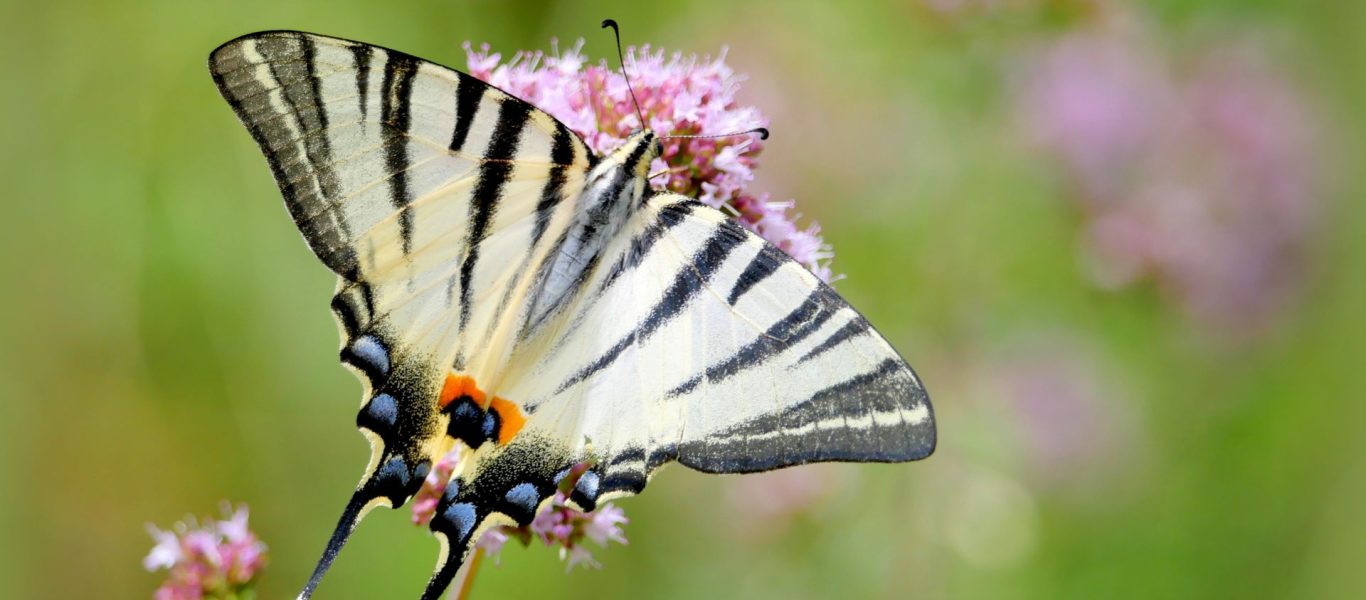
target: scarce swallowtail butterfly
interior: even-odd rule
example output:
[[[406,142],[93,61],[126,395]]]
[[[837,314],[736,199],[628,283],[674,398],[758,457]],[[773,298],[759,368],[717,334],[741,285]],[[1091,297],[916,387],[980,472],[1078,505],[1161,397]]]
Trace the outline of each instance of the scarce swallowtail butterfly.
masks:
[[[315,255],[339,277],[331,305],[342,334],[341,360],[357,372],[365,391],[356,423],[373,448],[370,461],[300,598],[308,598],[360,519],[375,506],[400,507],[416,493],[433,463],[459,442],[471,450],[442,496],[429,526],[442,545],[438,563],[422,598],[439,598],[483,532],[496,524],[527,525],[572,465],[590,462],[568,501],[586,512],[607,499],[640,493],[656,470],[671,461],[710,473],[748,473],[819,461],[894,462],[922,459],[935,449],[935,422],[926,392],[914,372],[880,334],[833,290],[780,250],[719,212],[688,197],[656,191],[648,183],[648,167],[662,150],[656,132],[639,131],[609,155],[597,156],[565,125],[531,105],[469,75],[383,47],[306,33],[271,30],[239,37],[212,51],[209,66],[218,88],[264,152],[291,215]]]

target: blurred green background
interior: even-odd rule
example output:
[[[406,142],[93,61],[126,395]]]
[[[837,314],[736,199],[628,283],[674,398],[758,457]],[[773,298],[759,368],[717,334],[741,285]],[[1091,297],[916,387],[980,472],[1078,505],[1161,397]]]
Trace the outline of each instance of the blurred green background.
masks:
[[[886,334],[925,378],[940,419],[940,449],[930,460],[908,465],[811,467],[746,478],[705,476],[671,466],[642,497],[626,500],[629,544],[596,553],[605,569],[567,574],[551,551],[511,547],[478,577],[473,597],[828,598],[1354,597],[1366,588],[1366,386],[1363,381],[1366,239],[1361,106],[1366,105],[1366,3],[1272,0],[912,0],[851,4],[697,2],[144,2],[5,2],[0,10],[2,149],[8,227],[0,238],[0,595],[8,598],[149,597],[161,577],[142,570],[149,521],[164,527],[188,514],[212,515],[223,498],[250,504],[253,527],[271,548],[260,597],[291,597],[306,577],[369,453],[353,425],[359,385],[335,362],[336,330],[326,307],[334,282],[301,243],[254,144],[218,95],[204,66],[208,52],[226,39],[260,29],[299,28],[382,44],[463,69],[462,41],[487,42],[504,54],[584,37],[592,60],[611,56],[611,39],[597,24],[609,15],[621,21],[626,42],[707,54],[729,46],[728,62],[749,78],[740,97],[773,117],[756,188],[794,199],[834,246],[838,288]],[[377,511],[360,528],[320,589],[320,598],[416,597],[424,585],[438,546],[402,512]]]

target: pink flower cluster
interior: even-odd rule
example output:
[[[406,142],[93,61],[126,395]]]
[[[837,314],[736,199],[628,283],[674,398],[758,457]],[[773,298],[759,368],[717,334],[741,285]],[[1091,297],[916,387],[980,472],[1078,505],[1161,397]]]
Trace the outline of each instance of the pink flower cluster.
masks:
[[[1042,47],[1020,75],[1017,99],[1022,124],[1038,143],[1056,157],[1077,191],[1076,199],[1087,218],[1086,244],[1091,275],[1100,286],[1116,288],[1151,280],[1198,322],[1227,333],[1255,332],[1294,298],[1304,269],[1302,259],[1317,220],[1322,192],[1317,167],[1316,127],[1309,104],[1292,77],[1267,58],[1267,51],[1252,39],[1216,42],[1193,56],[1170,56],[1136,23],[1128,27],[1100,27],[1069,34]]]
[[[605,548],[611,540],[625,545],[627,541],[621,526],[629,522],[622,509],[610,503],[602,505],[593,511],[585,513],[567,505],[568,493],[590,465],[583,463],[575,466],[559,484],[559,488],[548,505],[538,513],[527,527],[498,526],[486,531],[477,543],[477,547],[497,560],[503,546],[510,539],[515,538],[528,546],[532,539],[538,539],[548,547],[558,547],[561,559],[567,561],[567,570],[580,565],[599,569],[601,565],[594,560],[589,549],[583,542],[588,539]],[[451,476],[464,454],[458,445],[434,465],[412,503],[412,519],[415,525],[426,525],[434,516],[437,504]]]
[[[176,524],[171,530],[162,530],[151,524],[147,527],[156,544],[142,562],[147,571],[169,570],[169,577],[154,593],[156,600],[236,599],[250,597],[257,577],[266,563],[266,546],[247,528],[248,510],[244,504],[234,511],[225,502],[224,509],[225,519],[198,524],[193,518]]]
[[[741,223],[776,245],[825,280],[832,278],[829,263],[834,254],[821,238],[819,226],[797,227],[793,201],[771,201],[766,193],[757,195],[744,189],[753,179],[758,155],[764,147],[755,135],[700,139],[675,138],[665,140],[663,156],[652,167],[657,187],[696,198],[711,206],[733,212]],[[477,51],[466,42],[469,73],[533,104],[565,123],[599,153],[612,150],[633,132],[642,128],[625,79],[604,61],[592,66],[582,54],[582,39],[571,48],[548,55],[539,52],[518,52],[506,63],[485,44]],[[673,53],[666,59],[665,51],[645,46],[626,50],[625,69],[646,120],[644,125],[663,136],[731,134],[766,125],[768,121],[755,107],[738,105],[735,96],[742,78],[724,63],[724,54],[714,59]]]

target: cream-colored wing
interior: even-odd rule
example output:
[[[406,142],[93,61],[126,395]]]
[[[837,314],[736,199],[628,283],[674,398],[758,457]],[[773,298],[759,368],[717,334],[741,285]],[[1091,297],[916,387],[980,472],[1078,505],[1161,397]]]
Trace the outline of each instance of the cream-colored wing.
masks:
[[[232,40],[211,53],[210,69],[221,92],[263,150],[293,218],[311,249],[340,279],[332,307],[343,330],[342,359],[362,373],[366,389],[358,423],[372,443],[372,459],[303,595],[308,596],[360,517],[375,505],[399,506],[415,492],[430,464],[449,442],[444,430],[451,373],[461,371],[466,360],[479,360],[491,370],[513,350],[516,329],[525,323],[528,302],[549,259],[560,254],[588,171],[595,159],[581,140],[549,115],[472,77],[399,52],[365,44],[298,32],[261,32]]]
[[[781,251],[718,212],[681,195],[654,195],[632,218],[561,320],[540,330],[520,347],[500,393],[515,399],[528,416],[518,435],[505,445],[483,445],[468,469],[454,479],[431,525],[447,547],[428,588],[428,598],[445,587],[478,534],[494,522],[527,523],[573,464],[591,462],[569,499],[588,510],[604,499],[639,493],[658,467],[673,461],[707,472],[753,472],[818,461],[891,462],[923,459],[935,449],[935,423],[927,394],[912,370],[878,332],[830,288]]]
[[[903,461],[924,458],[934,449],[935,429],[929,398],[912,369],[871,325],[830,288],[780,250],[717,211],[681,196],[657,195],[638,213],[634,236],[622,238],[611,266],[592,280],[573,317],[554,335],[553,349],[538,361],[518,361],[533,370],[518,379],[523,387],[508,392],[524,398],[537,427],[542,419],[567,439],[588,439],[606,462],[602,466],[603,492],[638,491],[653,468],[672,459],[707,472],[752,472],[817,461]]]

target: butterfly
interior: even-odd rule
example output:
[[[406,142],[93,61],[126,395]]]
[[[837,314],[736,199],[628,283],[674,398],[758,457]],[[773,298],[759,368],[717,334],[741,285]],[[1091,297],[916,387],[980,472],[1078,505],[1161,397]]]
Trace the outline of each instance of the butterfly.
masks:
[[[606,500],[640,493],[658,468],[673,461],[709,473],[749,473],[820,461],[895,462],[926,458],[937,442],[933,411],[919,378],[882,336],[831,288],[776,247],[721,213],[691,198],[651,189],[648,169],[661,152],[660,134],[643,129],[607,155],[597,155],[562,123],[533,106],[469,75],[386,48],[308,33],[269,30],[231,40],[213,51],[208,64],[218,89],[261,148],[292,216],[312,252],[339,278],[331,306],[341,332],[340,360],[356,372],[364,389],[356,425],[371,444],[371,458],[300,598],[308,598],[361,518],[375,506],[399,507],[415,495],[435,461],[459,443],[471,453],[444,491],[429,526],[442,548],[422,598],[439,598],[483,532],[496,525],[527,525],[575,465],[591,464],[574,485],[567,502],[587,512]]]

